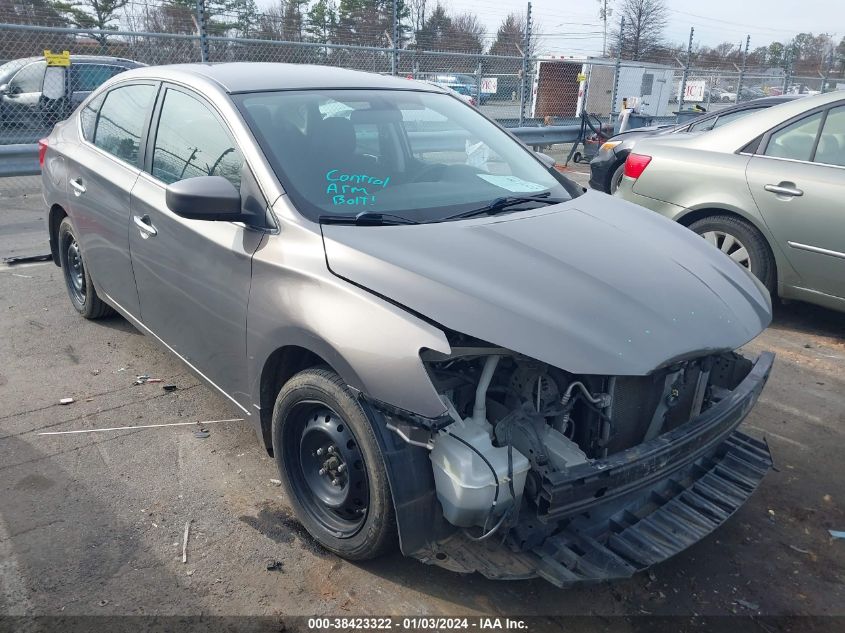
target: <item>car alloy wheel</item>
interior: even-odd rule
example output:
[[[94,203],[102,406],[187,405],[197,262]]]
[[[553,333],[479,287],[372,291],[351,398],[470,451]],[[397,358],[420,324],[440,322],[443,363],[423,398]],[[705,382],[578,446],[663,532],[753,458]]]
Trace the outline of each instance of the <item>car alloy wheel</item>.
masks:
[[[292,413],[296,419],[288,428],[289,435],[284,441],[288,474],[294,493],[311,519],[338,538],[347,538],[355,535],[365,522],[369,503],[369,488],[364,457],[346,421],[337,413],[318,402],[302,402]]]
[[[726,232],[720,231],[712,230],[701,233],[702,237],[714,246],[719,249],[737,263],[746,268],[751,269],[751,258],[748,250],[744,244],[734,236]]]

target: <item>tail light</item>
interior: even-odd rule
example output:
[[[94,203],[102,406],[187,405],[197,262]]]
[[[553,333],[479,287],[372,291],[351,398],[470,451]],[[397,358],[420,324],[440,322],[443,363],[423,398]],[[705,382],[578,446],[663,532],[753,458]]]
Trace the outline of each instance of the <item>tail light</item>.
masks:
[[[633,179],[639,178],[651,160],[651,156],[633,153],[631,153],[626,160],[624,168],[624,175]]]
[[[43,138],[38,141],[38,152],[39,166],[43,169],[45,158],[46,153],[48,146],[48,142],[47,138]]]

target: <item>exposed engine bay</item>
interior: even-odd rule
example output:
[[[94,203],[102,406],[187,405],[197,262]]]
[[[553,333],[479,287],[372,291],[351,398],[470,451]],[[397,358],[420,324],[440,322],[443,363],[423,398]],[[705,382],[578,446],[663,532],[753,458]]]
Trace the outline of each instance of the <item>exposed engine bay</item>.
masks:
[[[753,363],[736,353],[725,353],[682,360],[645,376],[609,376],[575,375],[499,347],[455,347],[448,356],[425,350],[422,358],[448,411],[449,420],[440,430],[432,430],[424,444],[430,449],[437,496],[447,522],[460,528],[472,540],[485,540],[496,534],[503,540],[510,531],[510,547],[520,549],[538,543],[559,528],[558,522],[542,520],[553,512],[549,482],[563,479],[572,468],[609,458],[657,438],[698,417],[727,396],[749,372]]]

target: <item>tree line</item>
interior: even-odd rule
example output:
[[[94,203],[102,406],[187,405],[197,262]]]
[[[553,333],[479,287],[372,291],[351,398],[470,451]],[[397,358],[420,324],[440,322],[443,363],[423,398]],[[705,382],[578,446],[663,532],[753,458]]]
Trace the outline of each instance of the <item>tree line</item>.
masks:
[[[686,62],[688,42],[672,43],[667,41],[664,34],[669,21],[669,10],[664,0],[622,0],[618,10],[619,26],[612,36],[611,56],[620,55],[624,59],[669,63]],[[845,74],[845,36],[838,42],[829,34],[800,33],[789,41],[775,41],[766,46],[758,46],[748,50],[745,62],[748,68],[782,68],[791,67],[793,74],[825,74],[829,71]],[[746,43],[744,38],[738,42],[725,41],[715,46],[707,46],[694,43],[690,55],[691,66],[702,68],[734,70],[742,66]]]
[[[523,54],[525,18],[521,11],[507,14],[490,37],[478,16],[471,12],[455,12],[437,0],[398,0],[395,9],[398,27],[394,33],[394,0],[277,0],[271,7],[259,11],[255,0],[205,0],[206,30],[213,35],[299,42],[396,48],[413,51],[445,51],[518,57]],[[197,33],[196,0],[27,0],[0,0],[0,21],[18,22],[92,29],[92,38],[104,46],[109,39],[108,31],[120,28],[135,31],[188,34]],[[687,42],[668,42],[664,34],[670,18],[666,0],[619,0],[615,21],[624,18],[624,28],[611,28],[609,55],[625,59],[673,64],[687,60]],[[800,33],[791,39],[749,49],[746,62],[749,68],[791,67],[794,74],[845,73],[845,36],[837,43],[830,34]],[[745,41],[725,42],[715,46],[693,45],[690,62],[695,67],[733,70],[742,64]],[[537,37],[533,37],[528,54],[538,51]],[[327,48],[323,57],[339,54]],[[560,52],[566,53],[566,43],[562,43]]]

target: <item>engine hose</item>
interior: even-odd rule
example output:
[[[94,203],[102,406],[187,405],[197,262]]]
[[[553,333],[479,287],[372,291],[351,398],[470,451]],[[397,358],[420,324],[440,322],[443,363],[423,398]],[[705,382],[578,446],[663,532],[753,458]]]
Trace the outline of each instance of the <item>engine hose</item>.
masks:
[[[560,402],[562,406],[566,409],[566,406],[572,397],[572,393],[575,387],[579,387],[584,396],[593,404],[598,404],[601,400],[600,398],[593,396],[582,382],[576,381],[569,385],[563,395]],[[571,411],[571,409],[566,411],[562,419],[561,425],[564,431],[569,422]]]

